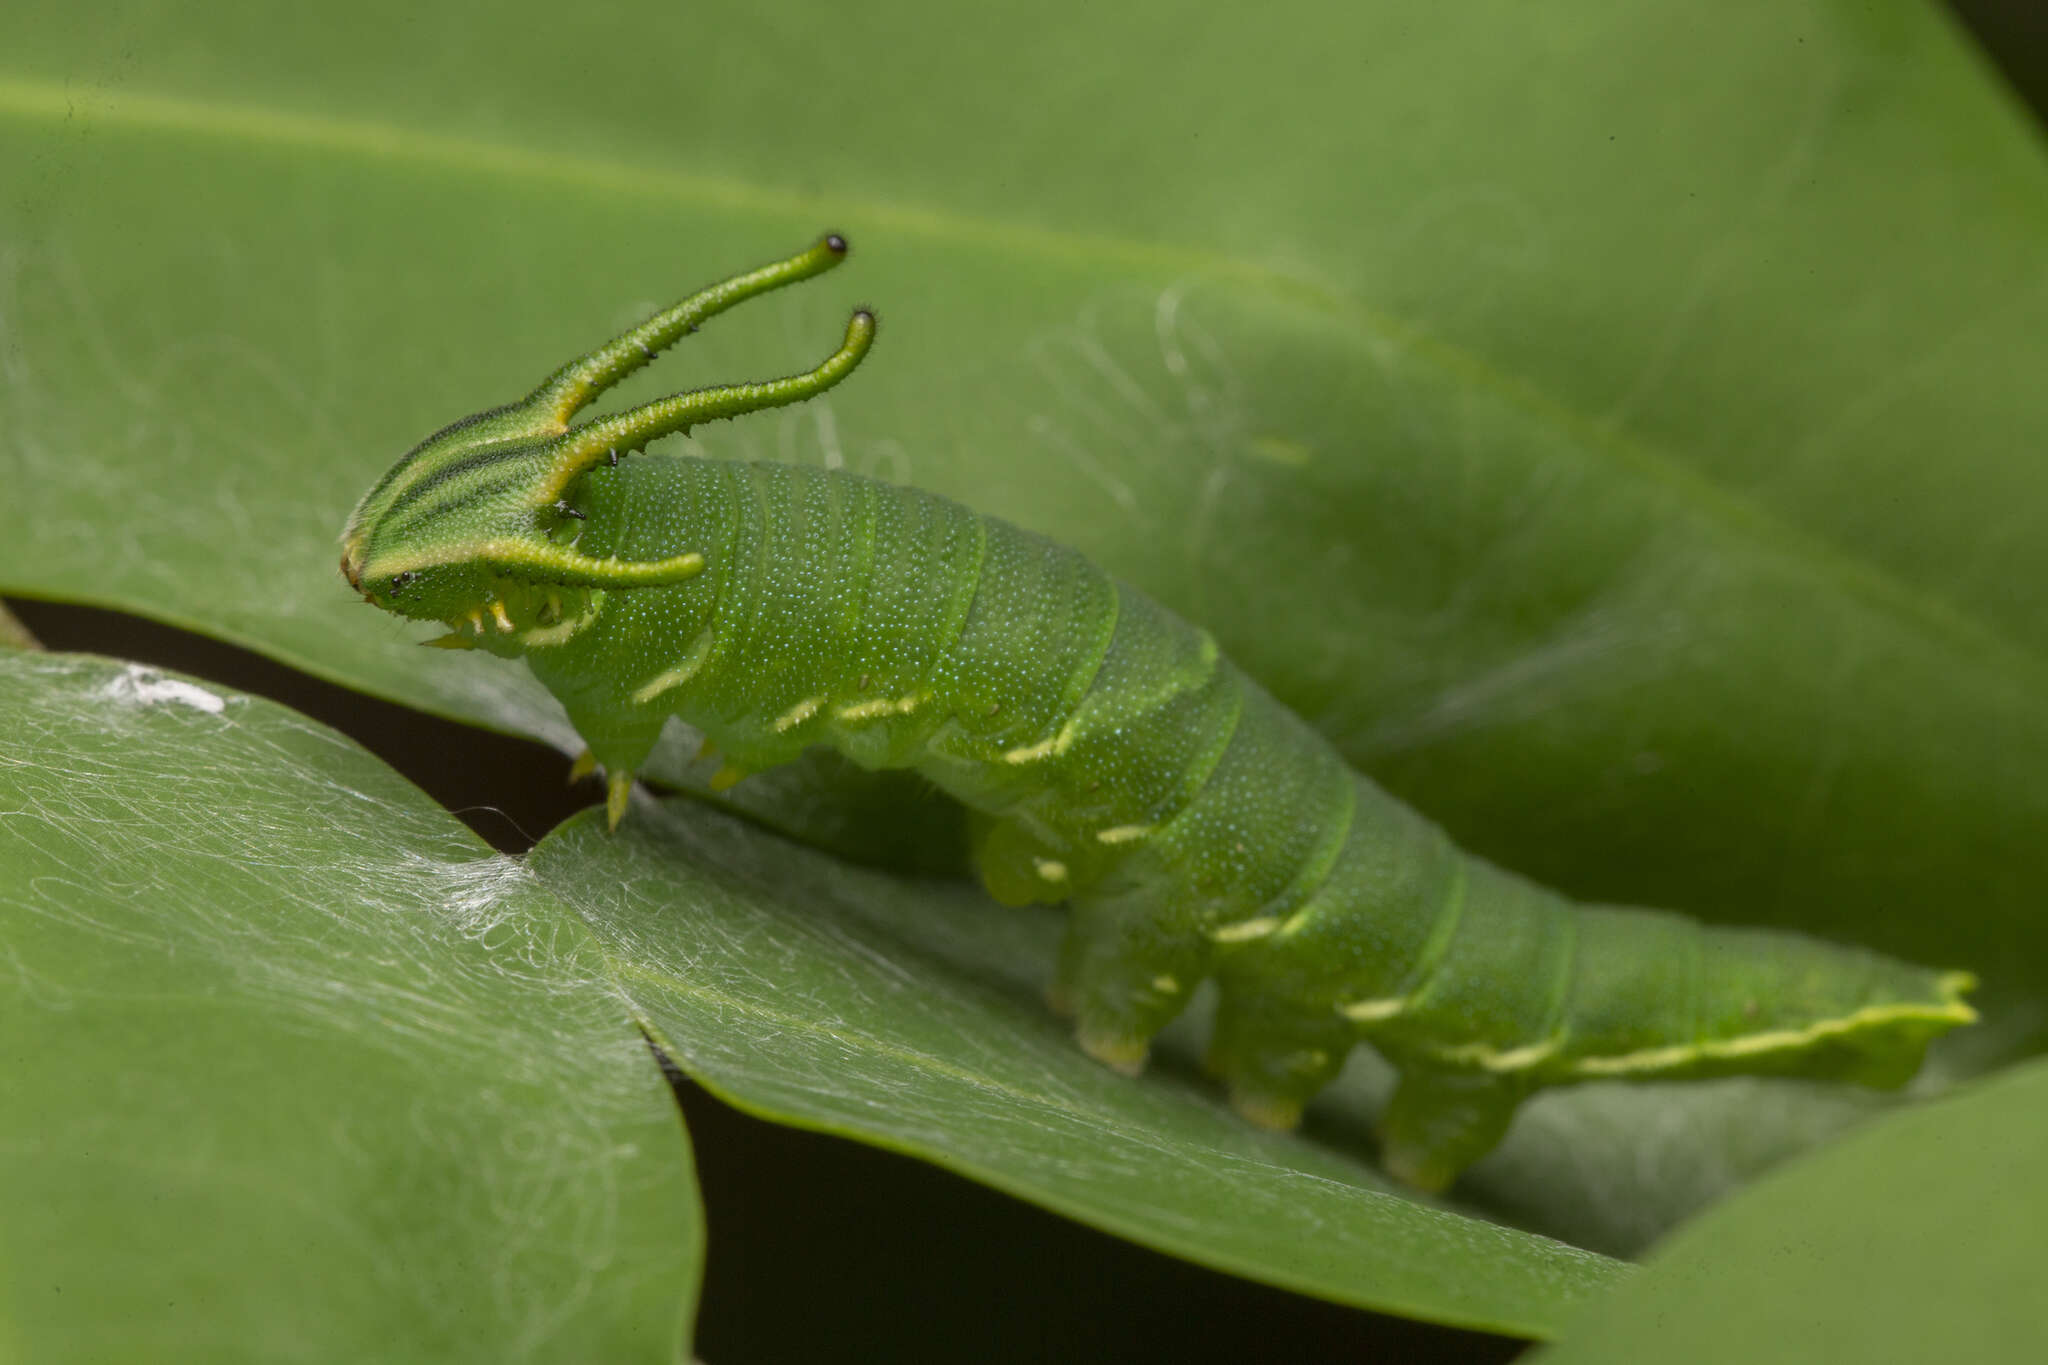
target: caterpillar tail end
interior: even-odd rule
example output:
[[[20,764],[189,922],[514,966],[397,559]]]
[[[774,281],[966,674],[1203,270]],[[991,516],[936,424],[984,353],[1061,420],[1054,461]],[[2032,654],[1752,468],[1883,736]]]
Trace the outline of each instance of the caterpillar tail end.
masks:
[[[1973,974],[1963,971],[1948,971],[1934,977],[1932,990],[1917,991],[1890,1003],[1865,1006],[1840,1019],[1824,1021],[1815,1031],[1828,1030],[1803,1050],[1790,1055],[1783,1068],[1797,1074],[1845,1082],[1885,1091],[1901,1089],[1919,1073],[1931,1042],[1949,1030],[1977,1022],[1978,1012],[1961,998],[1978,984]]]
[[[567,784],[572,785],[594,774],[598,766],[594,753],[587,747],[572,763],[568,771]]]
[[[606,807],[608,832],[616,831],[627,810],[635,774],[630,771],[615,771],[607,774],[607,792]]]

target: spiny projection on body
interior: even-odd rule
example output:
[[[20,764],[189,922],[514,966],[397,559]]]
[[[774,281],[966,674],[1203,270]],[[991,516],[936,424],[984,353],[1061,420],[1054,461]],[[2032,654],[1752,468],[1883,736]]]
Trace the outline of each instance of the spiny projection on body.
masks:
[[[1221,998],[1208,1060],[1248,1119],[1286,1128],[1361,1040],[1384,1053],[1401,1077],[1380,1124],[1384,1165],[1419,1188],[1440,1189],[1501,1139],[1519,1103],[1537,1088],[1585,1081],[1776,1073],[1894,1087],[1915,1073],[1930,1038],[1976,1017],[1962,998],[1973,979],[1786,932],[1716,928],[1655,910],[1577,904],[1457,848],[1440,829],[1345,764],[1318,734],[1220,654],[1214,639],[1064,546],[933,495],[833,470],[685,457],[619,460],[661,436],[819,395],[852,373],[875,340],[875,316],[855,311],[840,347],[814,370],[782,379],[698,389],[572,426],[576,412],[717,312],[838,265],[847,243],[831,234],[804,252],[705,289],[556,372],[524,400],[458,421],[407,453],[362,499],[343,532],[343,574],[374,605],[450,628],[436,643],[522,658],[562,703],[607,778],[609,822],[621,820],[634,774],[672,715],[702,730],[730,760],[721,783],[829,744],[863,767],[912,767],[973,812],[976,866],[991,895],[1004,903],[1065,902],[1070,920],[1053,995],[1091,1056],[1129,1073],[1204,978],[1216,978]]]

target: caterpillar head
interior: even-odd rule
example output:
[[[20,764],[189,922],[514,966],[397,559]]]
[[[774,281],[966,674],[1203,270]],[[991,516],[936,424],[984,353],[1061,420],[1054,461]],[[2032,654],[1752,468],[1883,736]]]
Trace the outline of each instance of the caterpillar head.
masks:
[[[585,471],[699,424],[803,400],[834,386],[855,368],[871,346],[877,324],[870,310],[854,312],[841,347],[814,370],[782,379],[715,387],[673,395],[621,413],[571,426],[571,416],[702,321],[747,298],[831,269],[848,251],[844,238],[830,233],[804,252],[707,288],[559,370],[523,401],[464,418],[425,440],[395,464],[358,504],[343,531],[341,569],[350,585],[372,603],[410,618],[479,625],[486,612],[506,622],[506,606],[559,590],[626,588],[676,583],[702,570],[703,557],[695,552],[647,562],[592,557],[574,547],[574,529],[583,517],[572,501],[572,485]]]
[[[479,438],[475,429],[498,425],[504,418],[494,413],[439,433],[410,452],[358,506],[343,536],[342,572],[352,586],[373,604],[413,619],[459,622],[508,598],[518,585],[561,588],[628,587],[673,583],[700,571],[703,557],[692,553],[652,562],[593,558],[574,548],[574,530],[582,515],[563,495],[579,473],[607,457],[602,449],[589,459],[572,433],[548,438],[525,433]]]

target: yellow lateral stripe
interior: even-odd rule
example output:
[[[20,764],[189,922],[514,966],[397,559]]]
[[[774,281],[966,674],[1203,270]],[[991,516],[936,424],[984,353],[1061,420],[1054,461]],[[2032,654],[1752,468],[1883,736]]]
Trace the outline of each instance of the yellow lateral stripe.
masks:
[[[574,619],[560,622],[554,626],[530,628],[520,636],[521,644],[529,648],[542,648],[555,646],[564,643],[579,633],[597,618],[597,606],[593,603]]]
[[[1432,1049],[1430,1054],[1438,1060],[1456,1065],[1476,1064],[1487,1071],[1508,1072],[1530,1068],[1553,1055],[1560,1049],[1558,1040],[1552,1040],[1504,1050],[1482,1043]]]
[[[1026,764],[1052,755],[1058,750],[1059,738],[1055,736],[1035,744],[1010,750],[1004,753],[1003,757],[1006,762],[1015,765]]]
[[[1975,1022],[1978,1012],[1958,1000],[1941,1005],[1890,1005],[1865,1007],[1838,1018],[1817,1022],[1802,1029],[1775,1030],[1731,1039],[1646,1049],[1623,1054],[1577,1058],[1571,1066],[1576,1073],[1593,1077],[1672,1069],[1694,1060],[1738,1058],[1780,1051],[1798,1050],[1830,1038],[1845,1036],[1893,1022],[1919,1021],[1964,1024]]]
[[[1114,845],[1133,842],[1143,839],[1153,832],[1154,827],[1147,825],[1128,825],[1104,829],[1097,832],[1095,837],[1103,844]]]
[[[919,694],[914,694],[898,699],[881,698],[840,707],[834,712],[836,719],[858,721],[873,719],[892,714],[908,715],[915,711],[927,698]]]
[[[1529,1068],[1559,1052],[1560,1044],[1556,1039],[1498,1053],[1484,1063],[1490,1071],[1509,1071]]]
[[[1376,1022],[1395,1017],[1405,1010],[1409,1003],[1407,997],[1392,997],[1354,1002],[1338,1006],[1338,1012],[1353,1021],[1364,1023]]]
[[[776,733],[784,733],[806,721],[819,711],[826,699],[822,696],[814,696],[799,702],[772,723],[772,727]]]
[[[713,633],[707,628],[692,642],[681,664],[651,679],[633,693],[633,700],[639,704],[646,704],[662,693],[688,682],[704,664],[711,652],[713,644]]]
[[[688,681],[697,669],[694,663],[667,671],[655,677],[634,692],[633,698],[636,703],[645,704],[660,694]]]
[[[520,636],[520,643],[527,648],[546,648],[560,645],[581,631],[588,623],[588,618],[580,617],[571,621],[559,623],[555,626],[531,628]]]
[[[1212,941],[1220,943],[1235,943],[1258,939],[1274,932],[1281,923],[1278,917],[1267,916],[1243,921],[1233,924],[1221,926],[1205,931]]]
[[[1064,863],[1057,860],[1039,857],[1033,859],[1035,869],[1043,880],[1050,882],[1061,882],[1066,880],[1069,874],[1068,868]]]

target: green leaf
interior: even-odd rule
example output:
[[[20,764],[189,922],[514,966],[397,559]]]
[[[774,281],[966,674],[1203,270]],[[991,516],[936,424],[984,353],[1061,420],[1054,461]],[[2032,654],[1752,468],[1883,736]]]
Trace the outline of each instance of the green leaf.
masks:
[[[26,1360],[675,1360],[699,1275],[702,1234],[687,1146],[668,1089],[605,979],[603,955],[571,912],[356,745],[275,705],[170,674],[103,660],[0,652],[0,714],[8,718],[0,781],[0,1033],[7,1046],[0,1114],[0,1353]]]
[[[1565,1344],[1536,1357],[1545,1365],[1603,1365],[1607,1362],[1770,1362],[1951,1360],[2024,1361],[2039,1359],[2048,1337],[2048,1298],[2041,1293],[2048,1243],[2048,1064],[2024,1066],[1932,1105],[1873,1124],[1834,1147],[1780,1170],[1677,1234],[1656,1251],[1647,1270],[1571,1323]]]
[[[860,871],[684,801],[639,805],[614,838],[594,811],[564,824],[530,855],[534,873],[597,929],[642,1026],[686,1072],[731,1103],[765,1118],[850,1136],[923,1158],[1083,1221],[1189,1259],[1323,1297],[1422,1318],[1527,1335],[1548,1335],[1568,1308],[1617,1278],[1620,1263],[1411,1197],[1360,1157],[1246,1126],[1195,1080],[1185,1054],[1141,1085],[1088,1061],[1040,1002],[1059,927],[1058,915],[998,912],[970,889]]]

